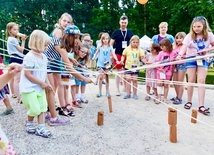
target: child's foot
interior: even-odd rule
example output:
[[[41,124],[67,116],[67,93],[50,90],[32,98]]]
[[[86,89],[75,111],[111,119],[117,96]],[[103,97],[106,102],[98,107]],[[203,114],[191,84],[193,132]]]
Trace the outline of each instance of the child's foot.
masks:
[[[112,97],[111,96],[109,92],[106,92],[106,96],[108,97]]]
[[[88,103],[88,100],[84,97],[83,97],[79,100],[82,100],[80,101],[86,104]]]
[[[65,125],[70,123],[70,120],[64,119],[58,117],[54,119],[52,118],[51,117],[50,121],[49,125],[52,126],[56,126]]]
[[[163,99],[163,102],[167,104],[168,104],[168,103],[167,99]]]
[[[132,97],[128,94],[124,96],[124,99],[128,99]]]
[[[156,97],[156,99],[154,99],[154,103],[157,104],[161,103],[160,99],[161,101],[161,99]]]
[[[137,94],[133,95],[133,98],[136,100],[139,98]]]
[[[116,96],[121,96],[121,94],[118,90],[118,92],[116,92]]]
[[[100,92],[96,95],[98,98],[102,96],[102,93]]]
[[[81,99],[80,98],[76,98],[76,102],[81,103]]]
[[[36,129],[35,135],[36,134],[38,136],[40,136],[44,138],[48,138],[52,136],[51,132],[50,131],[45,129],[44,127],[39,127],[39,125]]]
[[[74,107],[81,108],[82,108],[82,107],[81,103],[79,103],[75,101],[72,102],[72,103]]]
[[[145,99],[147,101],[148,101],[152,98],[150,96],[146,96]]]
[[[46,112],[45,117],[45,122],[49,122],[51,117],[50,113],[48,112]]]
[[[14,113],[14,111],[11,107],[10,109],[6,109],[5,111],[0,114],[1,116],[8,115]]]
[[[26,132],[30,134],[34,134],[36,131],[36,129],[33,123],[34,122],[26,121],[26,125],[25,123],[26,128]]]
[[[17,95],[13,94],[12,95],[11,97],[13,98],[17,98]]]

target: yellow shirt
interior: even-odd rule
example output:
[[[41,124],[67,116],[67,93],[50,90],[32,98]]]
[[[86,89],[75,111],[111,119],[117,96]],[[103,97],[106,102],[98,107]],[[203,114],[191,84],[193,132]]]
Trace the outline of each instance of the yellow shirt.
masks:
[[[143,55],[144,56],[145,51],[144,53],[143,50],[140,48],[136,49],[132,49],[129,45],[128,47],[124,49],[123,54],[125,57],[126,55],[125,68],[127,69],[131,69],[137,67],[141,66],[140,65],[140,59]]]

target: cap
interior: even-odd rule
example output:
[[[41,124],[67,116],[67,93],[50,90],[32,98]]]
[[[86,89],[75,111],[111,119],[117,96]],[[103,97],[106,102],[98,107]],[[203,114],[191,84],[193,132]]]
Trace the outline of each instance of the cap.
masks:
[[[64,31],[66,35],[67,34],[77,34],[82,35],[82,34],[77,26],[73,25],[70,25],[66,27]]]

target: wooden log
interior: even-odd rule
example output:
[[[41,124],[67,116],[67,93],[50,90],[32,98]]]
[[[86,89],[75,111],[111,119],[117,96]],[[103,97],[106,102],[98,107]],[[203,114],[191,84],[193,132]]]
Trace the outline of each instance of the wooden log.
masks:
[[[109,112],[111,113],[112,111],[112,103],[111,96],[109,96],[108,99]]]
[[[191,123],[196,123],[197,121],[197,111],[198,110],[194,109],[193,108],[192,113]]]
[[[168,108],[168,124],[171,125],[176,125],[177,123],[177,110],[172,108]]]
[[[97,122],[98,126],[102,126],[104,123],[104,111],[98,111]]]
[[[171,127],[170,125],[170,141],[173,143],[177,143],[177,126],[176,125],[172,125]]]

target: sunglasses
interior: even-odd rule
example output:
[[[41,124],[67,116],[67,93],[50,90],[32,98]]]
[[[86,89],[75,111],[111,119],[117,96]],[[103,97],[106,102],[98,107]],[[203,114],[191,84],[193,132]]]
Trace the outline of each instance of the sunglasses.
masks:
[[[196,16],[198,17],[193,18],[193,20],[205,20],[205,17],[201,16]]]

